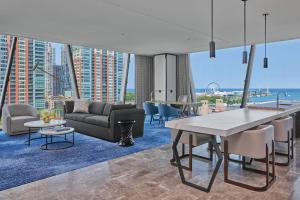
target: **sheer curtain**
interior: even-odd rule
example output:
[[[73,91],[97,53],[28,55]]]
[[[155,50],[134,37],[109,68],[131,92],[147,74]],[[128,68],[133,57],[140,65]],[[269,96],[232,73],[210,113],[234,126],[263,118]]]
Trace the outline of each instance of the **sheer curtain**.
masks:
[[[189,54],[181,54],[177,56],[177,98],[181,95],[186,95],[190,96],[192,102],[195,102],[196,100],[195,88],[192,73]]]
[[[153,91],[154,87],[154,74],[153,57],[149,56],[135,55],[135,86],[136,104],[138,108],[142,108],[143,106],[143,102],[148,101],[151,99],[151,92]]]

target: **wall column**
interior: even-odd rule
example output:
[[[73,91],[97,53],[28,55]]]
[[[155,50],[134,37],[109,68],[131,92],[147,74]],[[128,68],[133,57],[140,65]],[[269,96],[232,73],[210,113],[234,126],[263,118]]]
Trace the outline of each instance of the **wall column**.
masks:
[[[128,54],[127,58],[127,62],[125,67],[124,68],[123,76],[122,81],[121,90],[120,97],[120,101],[123,103],[125,103],[126,99],[126,93],[128,81],[129,66],[130,64],[130,54]]]
[[[81,99],[80,98],[78,87],[76,76],[74,65],[73,58],[72,50],[71,45],[67,44],[69,45],[65,45],[65,50],[66,48],[68,66],[70,75],[71,84],[73,91],[74,95],[77,99]]]

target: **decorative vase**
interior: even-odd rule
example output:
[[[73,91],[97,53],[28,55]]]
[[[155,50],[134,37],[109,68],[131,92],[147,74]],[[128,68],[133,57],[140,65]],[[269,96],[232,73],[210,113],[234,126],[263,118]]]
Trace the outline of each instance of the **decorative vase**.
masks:
[[[48,123],[52,120],[50,119],[53,119],[53,112],[50,111],[52,110],[44,110],[42,111],[41,112],[41,120],[45,121],[44,122],[44,123]]]

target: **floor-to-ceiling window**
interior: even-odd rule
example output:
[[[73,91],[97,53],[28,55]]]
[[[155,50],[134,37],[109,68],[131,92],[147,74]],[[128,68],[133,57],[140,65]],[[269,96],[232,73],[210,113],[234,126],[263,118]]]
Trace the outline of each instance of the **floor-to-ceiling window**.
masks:
[[[190,59],[192,70],[193,77],[195,85],[197,101],[208,100],[210,104],[215,104],[217,99],[223,99],[223,102],[229,105],[235,106],[239,106],[241,102],[243,90],[245,76],[247,65],[242,64],[242,48],[232,48],[228,49],[224,49],[216,51],[216,58],[212,59],[209,58],[209,52],[199,52],[190,54]]]
[[[45,109],[58,109],[62,110],[63,101],[73,98],[66,51],[65,46],[62,44],[20,37],[18,39],[6,96],[6,103],[10,103],[31,104],[40,110]],[[90,48],[78,46],[72,46],[73,58],[77,82],[80,96],[85,99],[104,102],[116,102],[120,101],[120,96],[122,85],[122,79],[127,60],[127,55],[126,53],[102,49]],[[12,36],[3,33],[0,37],[0,92],[1,92],[4,80],[12,40]],[[134,57],[131,62],[134,63]]]
[[[125,101],[127,102],[125,103],[135,103],[135,58],[134,54],[131,54],[130,58],[130,62],[129,67],[127,88]]]
[[[300,39],[294,40],[271,43],[267,44],[267,55],[269,62],[268,69],[263,68],[264,49],[264,45],[260,44],[256,46],[256,51],[254,63],[253,68],[252,79],[250,85],[249,96],[248,101],[252,103],[264,102],[269,101],[275,101],[277,97],[277,93],[280,92],[280,99],[293,100],[300,100],[300,81],[299,77],[300,71],[300,59],[299,55],[300,49]]]

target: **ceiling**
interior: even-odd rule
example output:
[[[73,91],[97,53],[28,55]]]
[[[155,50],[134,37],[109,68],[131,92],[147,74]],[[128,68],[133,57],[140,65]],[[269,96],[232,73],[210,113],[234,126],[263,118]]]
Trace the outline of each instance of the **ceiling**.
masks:
[[[49,41],[122,51],[130,53],[149,55],[163,53],[185,53],[208,50],[208,46],[210,38],[210,0],[0,0],[0,32]],[[271,13],[268,19],[268,42],[300,38],[300,0],[247,0],[247,44],[263,43],[264,37],[264,22],[262,13],[267,12]],[[243,3],[239,0],[215,0],[215,39],[217,49],[241,46],[243,42]]]

